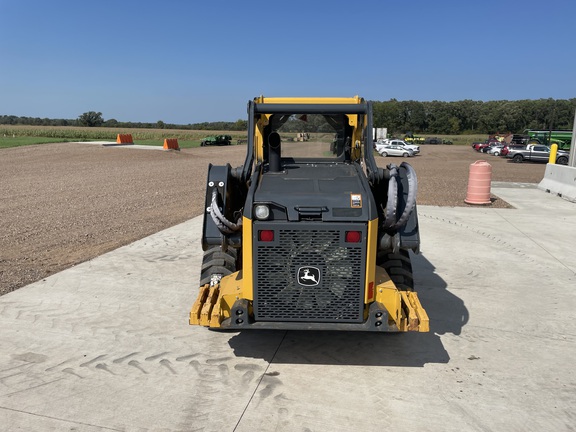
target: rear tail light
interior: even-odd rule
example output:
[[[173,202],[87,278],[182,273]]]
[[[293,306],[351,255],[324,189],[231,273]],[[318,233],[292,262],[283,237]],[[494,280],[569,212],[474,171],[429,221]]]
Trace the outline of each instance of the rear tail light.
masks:
[[[349,243],[359,243],[361,240],[361,232],[357,231],[347,231],[345,235],[345,241]]]
[[[259,230],[258,235],[258,237],[259,241],[266,242],[270,242],[274,241],[274,231],[270,230]]]

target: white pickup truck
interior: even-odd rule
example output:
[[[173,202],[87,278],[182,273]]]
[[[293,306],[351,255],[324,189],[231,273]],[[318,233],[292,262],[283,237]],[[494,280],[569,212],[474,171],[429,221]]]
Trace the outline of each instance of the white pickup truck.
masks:
[[[375,144],[375,148],[380,154],[380,151],[378,151],[378,146],[386,145],[390,145],[399,146],[412,151],[414,155],[418,154],[420,151],[420,147],[416,145],[409,144],[402,140],[398,139],[387,139],[383,140],[378,140]]]

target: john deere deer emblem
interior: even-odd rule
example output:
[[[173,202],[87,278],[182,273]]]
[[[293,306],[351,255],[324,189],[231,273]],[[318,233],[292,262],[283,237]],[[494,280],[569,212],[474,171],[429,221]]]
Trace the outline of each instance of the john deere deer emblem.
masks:
[[[320,282],[320,270],[315,267],[308,266],[306,267],[300,267],[298,270],[298,276],[297,274],[299,284],[305,286],[317,286]]]

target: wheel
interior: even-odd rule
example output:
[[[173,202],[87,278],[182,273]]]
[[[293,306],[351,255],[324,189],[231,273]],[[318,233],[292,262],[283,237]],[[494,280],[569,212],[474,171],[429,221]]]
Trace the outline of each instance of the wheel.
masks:
[[[398,289],[404,291],[412,291],[414,287],[413,275],[410,255],[409,255],[408,251],[401,250],[397,253],[385,252],[379,252],[377,256],[377,265],[384,267],[384,268]]]
[[[203,140],[200,144],[200,146],[205,146],[205,142]]]
[[[495,156],[499,156],[500,154],[500,152],[498,151],[496,151],[492,154]]]
[[[402,156],[405,158],[409,157],[409,154],[405,152],[405,154],[404,152]]]
[[[568,163],[568,158],[565,156],[560,156],[559,158],[558,156],[556,163],[560,165],[567,165]]]
[[[512,158],[515,163],[522,163],[524,158],[522,155],[518,154],[516,155],[514,155],[513,158]]]
[[[222,251],[220,246],[213,246],[204,252],[200,280],[200,286],[207,284],[211,284],[212,280],[217,283],[224,276],[230,275],[237,270],[236,261],[237,263],[237,250],[229,247],[226,252]]]
[[[389,155],[384,151],[380,153],[382,157],[385,157]]]

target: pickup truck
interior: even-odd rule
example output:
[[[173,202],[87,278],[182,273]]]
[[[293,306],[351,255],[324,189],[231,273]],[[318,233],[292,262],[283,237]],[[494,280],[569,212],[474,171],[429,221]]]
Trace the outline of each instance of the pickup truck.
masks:
[[[550,152],[549,147],[542,145],[529,145],[522,148],[513,148],[506,154],[506,158],[511,158],[515,163],[520,163],[526,160],[536,162],[549,162]],[[558,149],[556,159],[556,163],[562,165],[567,165],[569,156],[567,152]]]
[[[402,140],[398,139],[385,139],[383,140],[378,140],[374,145],[377,152],[381,154],[380,147],[392,145],[393,146],[398,146],[411,151],[415,154],[420,153],[420,147],[417,145],[409,144]]]

